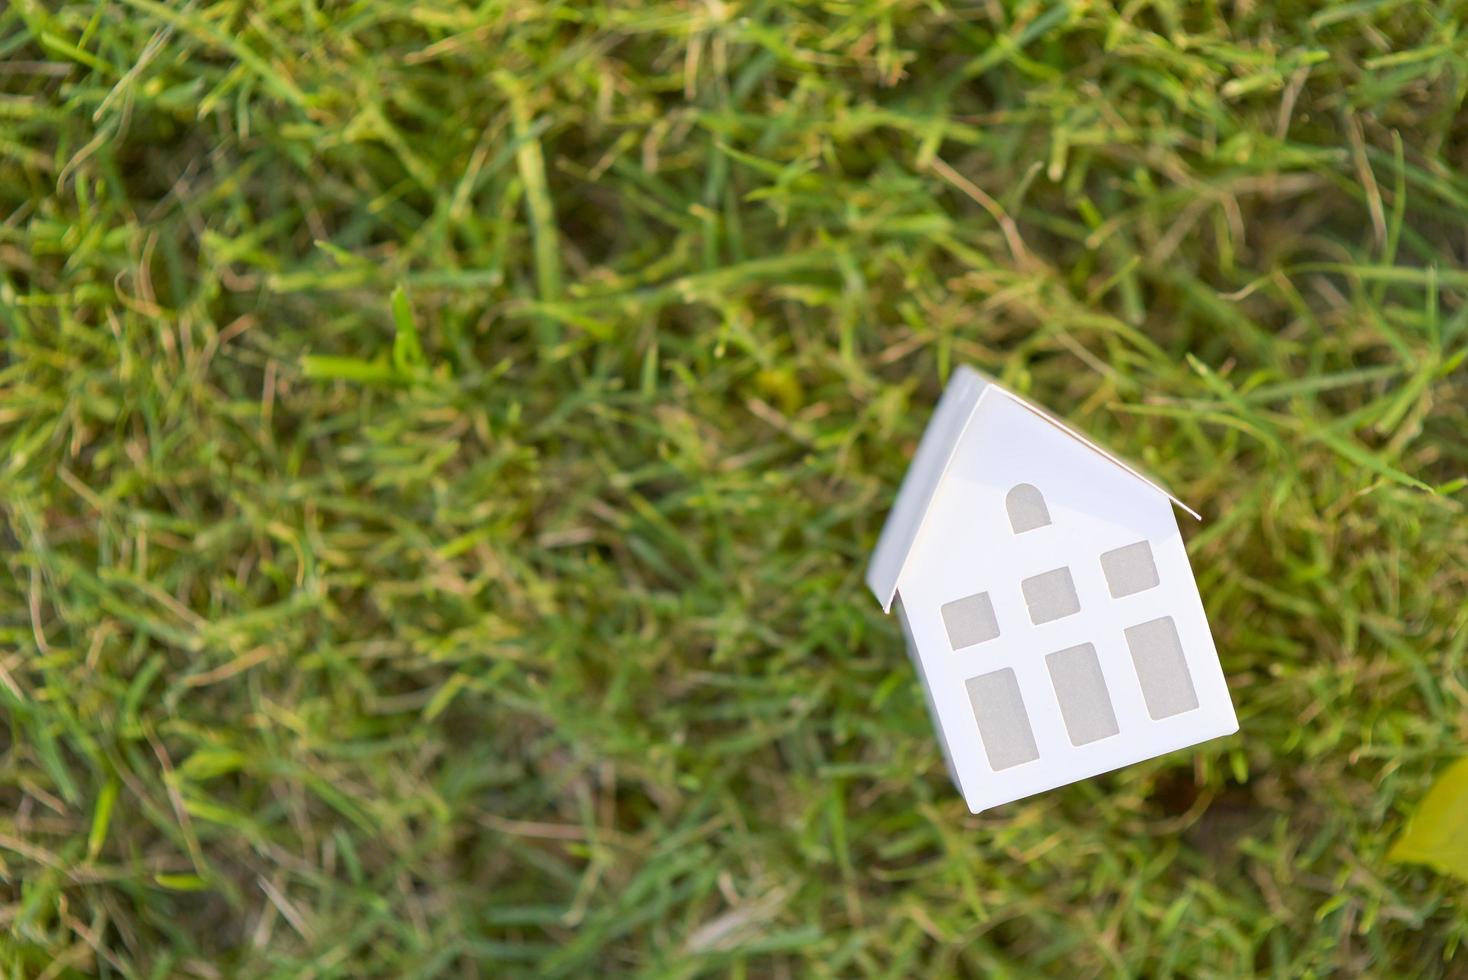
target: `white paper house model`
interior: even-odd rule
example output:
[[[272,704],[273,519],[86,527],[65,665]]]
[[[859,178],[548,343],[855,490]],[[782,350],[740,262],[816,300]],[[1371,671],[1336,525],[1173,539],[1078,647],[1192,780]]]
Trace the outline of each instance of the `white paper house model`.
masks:
[[[1048,415],[968,368],[956,370],[923,437],[873,554],[866,582],[886,611],[896,607],[911,657],[923,683],[949,772],[973,813],[1236,731],[1235,714],[1172,507],[1198,515],[1127,465]]]

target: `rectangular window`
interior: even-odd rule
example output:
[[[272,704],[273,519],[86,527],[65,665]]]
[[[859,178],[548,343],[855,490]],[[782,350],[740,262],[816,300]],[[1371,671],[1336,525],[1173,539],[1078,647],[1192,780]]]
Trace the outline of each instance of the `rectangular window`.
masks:
[[[1158,720],[1196,709],[1199,704],[1175,624],[1171,617],[1164,617],[1125,629],[1125,635],[1151,718]]]
[[[992,769],[998,771],[1038,759],[1039,755],[1028,716],[1013,668],[1006,668],[966,680],[966,686],[988,760]]]
[[[1111,701],[1095,648],[1092,644],[1086,643],[1050,654],[1045,658],[1067,731],[1073,745],[1079,746],[1118,734],[1119,730]]]

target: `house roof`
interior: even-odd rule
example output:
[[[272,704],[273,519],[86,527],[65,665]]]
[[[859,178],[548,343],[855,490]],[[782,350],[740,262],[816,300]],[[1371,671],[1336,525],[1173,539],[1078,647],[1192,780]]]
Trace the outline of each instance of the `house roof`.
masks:
[[[902,572],[925,521],[933,499],[946,473],[963,434],[985,398],[1008,398],[1048,422],[1166,498],[1199,521],[1201,516],[1156,482],[1041,409],[1009,391],[969,367],[960,365],[954,372],[923,435],[878,540],[867,571],[866,583],[886,611],[890,610]]]

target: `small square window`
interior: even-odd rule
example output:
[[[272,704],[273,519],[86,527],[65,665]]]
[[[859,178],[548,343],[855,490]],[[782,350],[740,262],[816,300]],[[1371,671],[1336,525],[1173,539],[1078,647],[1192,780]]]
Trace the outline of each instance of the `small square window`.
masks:
[[[942,605],[941,612],[952,648],[957,650],[991,640],[999,636],[997,621],[990,597],[985,591]]]
[[[1061,567],[1024,580],[1021,584],[1032,622],[1037,625],[1059,619],[1079,612],[1080,605],[1071,575],[1067,567]]]
[[[1159,578],[1152,551],[1148,542],[1144,540],[1127,546],[1103,553],[1100,560],[1113,598],[1118,598],[1154,588],[1159,584]]]

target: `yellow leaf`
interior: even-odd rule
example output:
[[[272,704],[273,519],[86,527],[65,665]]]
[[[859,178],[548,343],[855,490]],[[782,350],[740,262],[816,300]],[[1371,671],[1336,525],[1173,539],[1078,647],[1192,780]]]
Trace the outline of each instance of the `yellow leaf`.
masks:
[[[1468,882],[1468,758],[1463,758],[1451,765],[1438,779],[1423,798],[1407,826],[1387,855],[1389,860],[1425,864],[1440,872]]]

